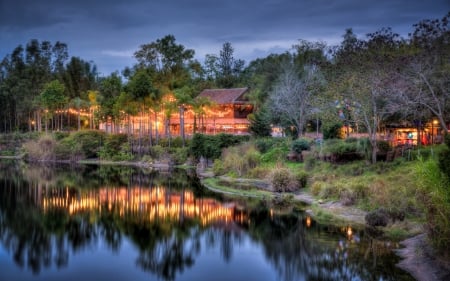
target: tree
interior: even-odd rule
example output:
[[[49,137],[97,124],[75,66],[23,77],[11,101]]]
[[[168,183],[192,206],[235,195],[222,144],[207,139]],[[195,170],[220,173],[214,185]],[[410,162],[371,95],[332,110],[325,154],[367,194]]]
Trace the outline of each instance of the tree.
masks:
[[[205,62],[205,66],[207,77],[207,79],[215,79],[218,87],[223,88],[230,88],[235,87],[239,84],[245,63],[245,61],[238,59],[237,61],[234,57],[234,50],[230,42],[225,42],[222,47],[220,51],[219,56],[211,54],[206,55]]]
[[[410,107],[414,108],[420,106],[430,111],[433,115],[437,117],[442,128],[446,129],[446,118],[449,118],[450,109],[450,31],[448,28],[448,23],[450,19],[450,13],[440,20],[424,20],[415,25],[415,31],[410,36],[410,54],[404,72],[405,85],[408,85],[405,95],[406,104]],[[448,130],[443,130],[444,134]]]
[[[269,110],[265,107],[261,107],[260,110],[248,115],[248,118],[250,122],[249,131],[256,137],[266,137],[271,136],[272,131],[271,126],[271,117],[269,113]]]
[[[139,50],[135,52],[134,56],[138,61],[137,69],[145,69],[150,76],[153,84],[157,91],[155,96],[149,99],[155,115],[155,122],[157,122],[157,111],[161,110],[160,100],[162,96],[175,93],[176,89],[182,88],[190,82],[191,76],[191,69],[194,73],[197,68],[197,64],[192,60],[194,55],[194,50],[185,48],[184,46],[175,42],[176,40],[173,35],[166,35],[166,36],[148,44],[141,45]],[[155,126],[156,140],[157,143],[159,138],[157,126]]]
[[[194,89],[193,87],[186,86],[184,87],[179,89],[175,91],[175,97],[177,102],[178,110],[179,108],[180,128],[180,133],[182,140],[183,148],[185,145],[185,123],[184,121],[185,111],[188,105],[193,105],[193,101]]]
[[[63,84],[57,80],[53,80],[45,85],[44,89],[40,95],[41,104],[46,112],[45,124],[45,128],[47,132],[48,126],[47,122],[49,117],[54,115],[56,110],[64,108],[64,106],[67,102],[67,98],[64,94],[65,88]],[[62,124],[59,125],[62,126]],[[59,128],[62,129],[62,127]]]
[[[360,124],[367,130],[372,150],[371,157],[373,164],[377,161],[376,157],[378,149],[377,142],[377,134],[381,124],[395,113],[401,112],[402,108],[400,97],[403,89],[398,70],[404,42],[400,37],[388,28],[384,28],[374,33],[368,35],[368,41],[354,41],[347,30],[345,38],[349,39],[344,41],[336,57],[335,71],[332,85],[335,100],[339,103],[343,103],[346,113],[352,117],[345,116],[345,120],[352,119],[356,124]]]
[[[285,67],[279,77],[269,98],[269,105],[274,116],[278,116],[281,122],[285,122],[294,127],[298,137],[303,134],[304,126],[313,106],[313,100],[322,82],[321,74],[317,66],[305,66],[300,73],[295,66],[291,63],[285,65]]]

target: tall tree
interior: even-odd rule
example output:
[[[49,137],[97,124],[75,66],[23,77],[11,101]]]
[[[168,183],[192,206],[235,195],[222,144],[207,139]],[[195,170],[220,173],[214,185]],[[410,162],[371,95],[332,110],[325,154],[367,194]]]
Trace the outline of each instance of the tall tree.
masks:
[[[291,63],[285,65],[285,66],[277,81],[269,98],[269,104],[274,116],[278,116],[281,122],[284,122],[290,126],[294,126],[298,136],[302,135],[304,130],[304,126],[312,111],[314,99],[318,92],[323,82],[322,76],[318,67],[314,65],[310,66],[309,65],[305,66],[300,71]]]
[[[67,98],[64,94],[65,88],[61,82],[57,80],[53,80],[45,85],[44,89],[40,95],[41,104],[45,112],[45,128],[47,132],[48,126],[48,118],[52,118],[54,124],[56,124],[55,119],[56,111],[63,109],[67,102]],[[62,123],[60,126],[58,129],[62,129]],[[56,129],[56,126],[52,126],[55,128]]]
[[[335,74],[332,85],[335,101],[344,102],[347,114],[351,114],[351,120],[364,127],[367,131],[372,149],[371,157],[373,164],[377,161],[376,157],[378,149],[377,136],[381,124],[396,112],[401,112],[400,93],[403,89],[400,81],[398,68],[404,41],[400,36],[388,28],[384,28],[374,33],[368,34],[368,41],[353,40],[347,30],[346,37],[352,39],[344,41],[336,57]]]
[[[404,72],[405,84],[408,85],[407,91],[405,91],[409,107],[416,108],[419,106],[428,110],[438,119],[444,133],[446,133],[446,121],[450,116],[450,33],[448,26],[450,19],[450,13],[449,13],[441,19],[429,20],[424,20],[414,25],[415,29],[410,36],[410,51]]]
[[[205,68],[207,76],[207,79],[215,79],[217,86],[221,88],[230,88],[238,86],[242,77],[241,76],[243,72],[245,64],[244,60],[234,58],[234,49],[230,42],[225,42],[222,47],[218,56],[213,54],[206,55],[205,62]]]

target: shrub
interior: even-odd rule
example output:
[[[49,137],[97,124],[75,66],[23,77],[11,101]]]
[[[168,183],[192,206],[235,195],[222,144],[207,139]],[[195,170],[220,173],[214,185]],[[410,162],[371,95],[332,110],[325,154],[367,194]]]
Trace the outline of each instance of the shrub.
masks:
[[[306,139],[297,139],[292,142],[291,148],[294,152],[299,153],[303,152],[301,151],[309,150],[310,148],[310,144],[308,140]]]
[[[252,144],[248,143],[245,143],[240,145],[231,147],[224,149],[222,156],[224,169],[227,172],[233,172],[238,176],[242,176],[246,174],[250,170],[256,167],[260,162],[260,154]]]
[[[77,143],[74,139],[68,137],[61,140],[57,145],[55,149],[55,155],[56,159],[61,160],[63,160],[76,161],[84,158],[84,152],[83,154],[81,143]]]
[[[188,158],[188,148],[186,147],[177,147],[171,150],[172,159],[174,163],[174,164],[178,165],[186,163],[186,162]]]
[[[389,217],[387,211],[382,208],[379,208],[379,209],[372,211],[366,214],[365,218],[366,224],[373,227],[380,226],[386,226],[388,223]]]
[[[165,151],[163,147],[159,145],[155,145],[150,148],[150,156],[154,159],[159,159],[164,155]]]
[[[267,178],[270,172],[270,169],[268,168],[263,167],[259,166],[257,166],[251,169],[247,172],[247,176],[250,178],[254,178],[261,179]]]
[[[128,136],[125,134],[110,134],[105,137],[103,146],[101,148],[98,154],[100,158],[105,159],[111,160],[117,155],[121,153],[125,153],[128,152],[129,154],[129,149],[127,152],[126,148],[128,148]]]
[[[195,134],[190,143],[189,150],[189,154],[198,160],[202,156],[208,159],[216,159],[220,157],[222,152],[222,149],[231,146],[236,145],[242,142],[249,140],[249,136],[237,136],[226,134],[221,133],[221,134],[210,136],[212,135]]]
[[[315,181],[311,186],[311,192],[314,196],[318,196],[324,188],[325,188],[327,184],[324,182],[319,181]]]
[[[444,174],[450,182],[450,134],[446,134],[444,140],[444,142],[446,146],[446,148],[439,152],[438,157],[438,164],[440,169]]]
[[[81,145],[81,150],[83,154],[86,158],[95,158],[99,156],[98,153],[101,147],[104,142],[105,136],[105,132],[95,131],[79,131],[69,135],[68,139],[72,139],[76,143]]]
[[[297,171],[295,175],[295,179],[299,188],[305,188],[307,186],[308,182],[308,175],[305,171],[301,170],[299,171]]]
[[[334,123],[328,124],[324,124],[322,128],[323,136],[324,139],[338,139],[342,138],[341,133],[342,123],[340,122],[336,122]]]
[[[213,169],[214,174],[220,176],[220,175],[224,175],[226,172],[223,161],[220,159],[215,159],[213,165],[212,169]]]
[[[268,150],[274,146],[276,139],[274,138],[260,138],[255,141],[255,145],[258,150],[262,153],[266,153]]]
[[[355,204],[357,199],[357,196],[354,191],[353,191],[349,189],[342,189],[340,193],[340,199],[341,203],[345,206],[350,206]]]
[[[305,157],[304,162],[305,163],[304,167],[306,171],[310,171],[315,167],[316,163],[316,159],[313,155],[309,155]]]
[[[56,141],[52,135],[45,134],[40,137],[37,141],[31,140],[24,143],[23,147],[26,154],[26,158],[30,161],[37,161],[41,160],[45,161],[54,160],[55,158],[55,148],[57,144]]]
[[[348,142],[341,140],[334,139],[326,141],[323,148],[322,153],[325,158],[329,158],[333,162],[344,162],[349,161],[358,160],[362,158],[362,154],[360,150],[360,146],[358,142]]]
[[[294,191],[298,189],[298,186],[295,180],[294,176],[293,176],[288,168],[280,167],[278,167],[273,170],[272,171],[269,176],[269,181],[271,185],[273,191],[278,192],[285,192]]]

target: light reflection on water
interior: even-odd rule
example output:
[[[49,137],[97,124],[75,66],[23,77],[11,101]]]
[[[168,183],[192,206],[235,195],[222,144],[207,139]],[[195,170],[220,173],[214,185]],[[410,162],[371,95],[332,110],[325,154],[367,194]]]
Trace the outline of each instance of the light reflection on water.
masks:
[[[413,280],[409,275],[394,266],[397,260],[390,250],[398,245],[368,238],[364,232],[349,225],[338,227],[319,225],[301,211],[277,212],[275,206],[265,201],[250,202],[246,199],[228,199],[205,190],[194,177],[181,171],[165,174],[130,168],[85,166],[73,168],[67,167],[61,169],[15,165],[2,163],[0,177],[0,280],[284,280]]]

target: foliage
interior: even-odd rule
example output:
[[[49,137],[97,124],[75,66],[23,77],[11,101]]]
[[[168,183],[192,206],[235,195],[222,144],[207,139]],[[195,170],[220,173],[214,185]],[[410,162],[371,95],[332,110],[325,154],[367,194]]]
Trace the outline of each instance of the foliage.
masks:
[[[247,116],[250,122],[249,130],[252,134],[254,136],[259,138],[260,137],[267,137],[271,136],[272,129],[271,128],[271,118],[268,110],[264,107],[259,110]]]
[[[26,159],[30,161],[51,161],[55,159],[55,150],[57,143],[53,136],[49,134],[45,134],[40,137],[37,141],[33,140],[27,141],[23,146],[26,155]]]
[[[96,131],[79,131],[69,135],[68,139],[79,145],[80,145],[81,151],[86,158],[98,158],[98,153],[100,149],[104,142],[105,134],[104,132]]]
[[[450,180],[443,176],[436,161],[432,159],[425,161],[419,161],[416,167],[417,177],[416,179],[419,186],[418,199],[421,203],[425,211],[427,231],[428,236],[437,250],[444,254],[448,254],[448,250],[450,247],[450,193],[448,189],[450,185]]]
[[[171,156],[172,160],[176,166],[177,165],[184,164],[188,159],[189,148],[187,147],[173,147],[170,151]]]
[[[323,157],[327,159],[329,158],[332,162],[336,162],[349,161],[361,159],[362,155],[361,147],[358,142],[347,142],[343,140],[335,139],[328,139],[324,144],[322,151]]]
[[[333,123],[328,123],[323,125],[322,127],[323,137],[325,140],[328,139],[338,139],[342,138],[341,132],[342,124],[341,122],[337,122]]]
[[[265,153],[271,149],[272,147],[277,146],[286,141],[282,138],[277,138],[267,137],[265,138],[258,138],[255,140],[255,144],[256,148],[262,153]]]
[[[302,170],[298,170],[294,175],[296,181],[299,188],[303,188],[307,187],[308,181],[309,176],[307,172]]]
[[[277,168],[273,169],[269,175],[269,181],[273,191],[278,192],[289,192],[294,191],[298,189],[298,182],[297,182],[295,177],[288,168],[284,167],[275,167]]]
[[[297,153],[302,153],[300,152],[305,151],[310,149],[310,141],[306,139],[302,138],[303,139],[298,139],[293,141],[291,147],[293,151]]]
[[[284,160],[286,156],[289,152],[290,148],[288,139],[282,138],[284,139],[275,139],[272,146],[271,147],[268,151],[261,156],[261,161],[267,163],[275,163],[280,161],[284,161]]]
[[[250,137],[246,136],[239,136],[221,133],[217,135],[211,135],[195,134],[191,141],[189,148],[190,148],[190,155],[191,155],[198,160],[202,156],[208,159],[216,159],[220,157],[222,152],[222,149],[231,146],[236,145],[244,141],[248,141]]]
[[[111,160],[118,155],[125,152],[124,151],[125,145],[128,144],[128,139],[127,135],[123,134],[108,134],[105,138],[102,146],[99,152],[99,157],[106,160]]]
[[[439,152],[438,157],[438,164],[440,169],[444,174],[450,182],[450,134],[446,134],[445,136],[445,140],[444,141],[446,145],[446,148]]]
[[[248,143],[243,143],[236,146],[229,147],[224,149],[222,155],[221,161],[214,161],[214,172],[218,174],[232,173],[237,176],[241,177],[245,175],[251,170],[257,167],[260,162],[260,155],[253,144],[246,142]]]

